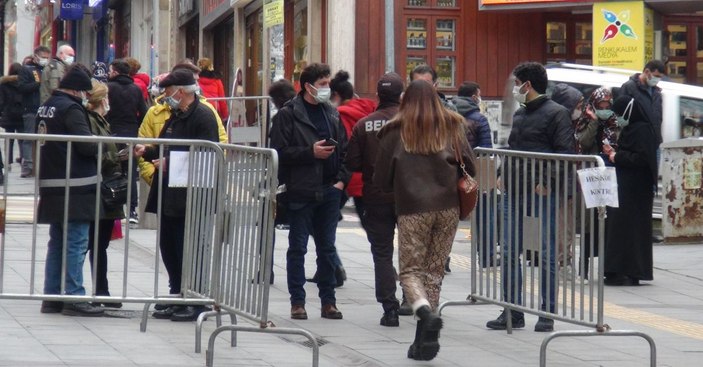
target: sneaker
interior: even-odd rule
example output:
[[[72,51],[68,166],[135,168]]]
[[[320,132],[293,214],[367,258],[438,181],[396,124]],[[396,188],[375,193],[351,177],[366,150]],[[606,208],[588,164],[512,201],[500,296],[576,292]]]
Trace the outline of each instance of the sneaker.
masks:
[[[537,332],[552,332],[554,329],[554,320],[548,318],[540,317],[539,317],[538,321],[535,326],[534,331]]]
[[[179,322],[190,321],[196,321],[202,312],[207,312],[208,310],[206,307],[198,305],[199,306],[187,306],[183,308],[179,311],[173,313],[170,318],[171,321]]]
[[[76,303],[64,303],[64,306],[61,312],[63,315],[70,316],[98,317],[103,316],[104,311],[102,307],[97,307],[87,302],[80,302]]]
[[[490,329],[497,330],[507,330],[507,310],[504,310],[501,314],[496,320],[492,320],[486,323],[486,327]],[[517,329],[524,328],[525,324],[524,315],[522,312],[516,311],[511,311],[512,323],[512,328]]]
[[[398,310],[394,309],[392,309],[385,311],[380,321],[380,325],[382,326],[393,327],[398,327],[399,325],[399,321]]]
[[[398,314],[404,316],[412,316],[413,314],[412,306],[409,303],[405,297],[403,297],[402,300],[400,307],[398,310]]]
[[[133,210],[130,212],[129,223],[132,224],[138,224],[139,222],[137,211]]]

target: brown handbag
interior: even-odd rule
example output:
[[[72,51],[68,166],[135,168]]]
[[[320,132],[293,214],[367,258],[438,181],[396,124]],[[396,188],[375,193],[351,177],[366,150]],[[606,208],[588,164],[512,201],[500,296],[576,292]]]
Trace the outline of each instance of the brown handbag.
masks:
[[[462,156],[459,150],[460,146],[457,141],[455,148],[455,157],[460,166],[462,172],[457,184],[458,195],[459,195],[460,209],[459,220],[466,220],[475,208],[477,204],[478,196],[478,182],[467,173]]]

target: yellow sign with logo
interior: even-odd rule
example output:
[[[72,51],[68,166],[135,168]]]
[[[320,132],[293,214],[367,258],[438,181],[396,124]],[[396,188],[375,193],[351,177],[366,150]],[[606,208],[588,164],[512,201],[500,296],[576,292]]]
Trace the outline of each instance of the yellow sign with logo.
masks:
[[[284,23],[284,0],[270,0],[264,4],[263,9],[263,19],[264,27],[267,28]]]
[[[646,62],[652,59],[654,50],[653,39],[653,12],[646,8],[643,1],[623,1],[621,2],[602,2],[593,4],[593,65],[596,66],[617,68],[641,71]]]

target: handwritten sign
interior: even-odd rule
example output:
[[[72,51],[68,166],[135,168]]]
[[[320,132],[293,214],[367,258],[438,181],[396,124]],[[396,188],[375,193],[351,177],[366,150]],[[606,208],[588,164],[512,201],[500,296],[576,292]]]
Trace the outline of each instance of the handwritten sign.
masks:
[[[602,206],[619,207],[617,180],[615,168],[611,167],[606,167],[602,168],[598,167],[595,168],[577,170],[586,207],[591,208]]]

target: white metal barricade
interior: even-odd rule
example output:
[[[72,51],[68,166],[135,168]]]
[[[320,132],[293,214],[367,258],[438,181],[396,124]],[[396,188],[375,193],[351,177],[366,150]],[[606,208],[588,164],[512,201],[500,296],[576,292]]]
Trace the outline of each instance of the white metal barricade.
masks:
[[[482,304],[488,303],[503,306],[507,313],[507,332],[512,333],[512,312],[525,312],[551,319],[593,328],[595,330],[555,332],[544,340],[540,354],[541,366],[546,365],[546,346],[553,338],[564,336],[616,335],[644,337],[650,345],[652,367],[656,364],[656,351],[653,339],[645,334],[635,331],[613,331],[604,321],[604,229],[605,207],[587,209],[581,196],[576,170],[604,166],[602,158],[595,156],[549,154],[480,148],[475,150],[480,194],[478,206],[472,216],[471,229],[471,290],[467,300],[443,302],[438,309],[439,313],[447,306]]]

